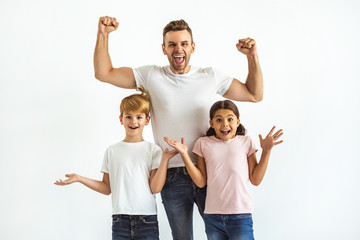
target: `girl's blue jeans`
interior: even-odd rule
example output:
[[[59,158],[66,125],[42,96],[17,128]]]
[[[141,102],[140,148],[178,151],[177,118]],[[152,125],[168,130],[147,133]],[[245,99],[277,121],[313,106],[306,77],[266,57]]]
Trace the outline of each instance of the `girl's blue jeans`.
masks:
[[[204,214],[204,219],[206,231],[207,236],[208,240],[254,240],[253,229],[253,225],[252,214],[249,213],[245,214]]]
[[[135,240],[159,240],[159,231],[158,226],[157,215],[125,215],[121,214],[119,215],[112,215],[113,220],[112,225],[112,240],[126,240],[130,239]]]

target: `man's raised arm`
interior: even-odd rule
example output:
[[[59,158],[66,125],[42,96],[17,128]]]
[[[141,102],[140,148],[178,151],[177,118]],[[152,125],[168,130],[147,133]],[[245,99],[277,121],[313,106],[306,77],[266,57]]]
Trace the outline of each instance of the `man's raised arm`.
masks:
[[[263,79],[258,57],[256,49],[256,45],[255,40],[250,38],[240,39],[236,46],[239,51],[247,56],[248,62],[248,69],[249,73],[245,84],[242,83],[238,80],[234,78],[227,92],[223,96],[226,98],[237,101],[243,101],[258,102],[263,99]]]
[[[116,20],[116,18],[106,16],[104,17],[100,17],[98,26],[97,40],[94,55],[94,60],[95,78],[103,82],[106,82],[119,87],[122,88],[132,89],[136,88],[136,84],[135,79],[132,68],[126,67],[117,68],[113,68],[108,50],[108,41],[109,33],[116,30],[120,24]]]

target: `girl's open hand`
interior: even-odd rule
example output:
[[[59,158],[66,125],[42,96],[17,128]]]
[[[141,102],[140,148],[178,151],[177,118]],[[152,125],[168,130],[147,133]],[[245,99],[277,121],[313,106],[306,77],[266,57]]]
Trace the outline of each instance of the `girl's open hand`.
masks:
[[[277,132],[273,134],[273,132],[275,128],[275,125],[270,131],[267,136],[263,139],[261,133],[259,136],[261,148],[264,150],[262,151],[271,151],[272,147],[283,142],[283,140],[279,141],[277,141],[283,134],[282,129],[278,130]]]
[[[164,137],[164,141],[166,141],[168,145],[172,147],[176,150],[181,154],[184,154],[188,152],[188,148],[186,144],[185,145],[185,141],[184,138],[181,138],[181,143],[168,137]]]
[[[71,184],[75,182],[78,182],[80,177],[79,175],[75,174],[66,174],[65,176],[69,178],[65,180],[62,180],[60,179],[53,183],[56,185],[66,185]]]

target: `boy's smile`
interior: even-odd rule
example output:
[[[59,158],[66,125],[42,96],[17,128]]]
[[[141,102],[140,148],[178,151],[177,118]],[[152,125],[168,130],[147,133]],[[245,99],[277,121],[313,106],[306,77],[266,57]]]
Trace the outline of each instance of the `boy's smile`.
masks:
[[[148,125],[150,120],[150,116],[146,117],[147,116],[143,113],[130,111],[131,112],[125,113],[119,117],[121,124],[124,125],[126,136],[124,140],[124,142],[138,142],[143,141],[142,133],[143,131],[144,126]]]
[[[213,119],[210,120],[210,125],[215,131],[216,135],[215,137],[220,139],[224,141],[226,141],[235,137],[237,129],[240,123],[240,121],[232,111],[228,109],[220,109],[215,112]]]

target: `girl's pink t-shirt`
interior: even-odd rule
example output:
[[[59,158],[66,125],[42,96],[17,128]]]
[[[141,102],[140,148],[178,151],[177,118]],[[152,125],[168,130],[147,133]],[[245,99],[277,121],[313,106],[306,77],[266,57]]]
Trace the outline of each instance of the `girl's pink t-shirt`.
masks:
[[[250,137],[237,135],[235,137],[227,141],[223,141],[213,136],[199,138],[196,142],[193,149],[193,153],[197,154],[205,159],[207,175],[207,193],[204,213],[211,214],[233,214],[252,213],[252,200],[249,193],[249,181],[248,158],[250,155],[257,151],[255,143]]]

